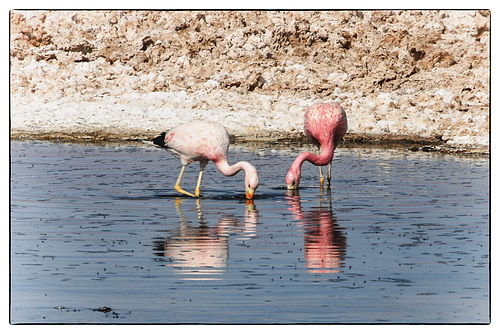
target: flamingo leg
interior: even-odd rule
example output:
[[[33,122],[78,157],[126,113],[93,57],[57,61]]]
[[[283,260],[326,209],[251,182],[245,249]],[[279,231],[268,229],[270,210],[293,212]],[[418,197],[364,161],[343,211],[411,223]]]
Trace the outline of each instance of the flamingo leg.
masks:
[[[174,187],[176,191],[182,194],[193,197],[197,197],[196,196],[184,190],[180,185],[183,175],[185,171],[186,166],[184,165],[183,165],[180,172],[179,176],[176,182]]]
[[[324,177],[322,169],[322,166],[319,166],[320,182],[320,188],[323,188],[324,181]],[[320,155],[321,151],[320,147],[319,149],[318,147],[318,155]]]
[[[324,177],[322,169],[322,166],[319,166],[320,182],[320,187],[323,188],[324,181]]]
[[[328,168],[327,185],[328,188],[330,188],[331,182],[331,174],[332,166],[332,162],[330,161]]]
[[[208,162],[202,161],[200,161],[200,170],[198,179],[197,184],[195,190],[195,196],[198,197],[200,196],[200,189],[203,173],[203,171]]]

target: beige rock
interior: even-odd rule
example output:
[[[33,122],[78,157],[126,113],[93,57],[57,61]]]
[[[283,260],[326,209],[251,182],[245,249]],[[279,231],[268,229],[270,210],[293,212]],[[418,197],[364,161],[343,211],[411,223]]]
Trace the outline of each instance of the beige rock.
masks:
[[[410,136],[440,137],[456,144],[488,144],[489,131],[490,29],[490,11],[304,11],[282,12],[264,11],[12,11],[10,16],[11,106],[11,124],[13,133],[44,133],[68,131],[97,132],[127,136],[146,136],[155,131],[166,130],[176,123],[196,118],[213,119],[226,125],[231,133],[245,137],[263,137],[286,133],[299,136],[302,131],[303,113],[308,104],[318,101],[338,101],[346,110],[349,122],[348,134],[389,134]],[[102,110],[94,115],[95,106],[88,103],[97,103]]]

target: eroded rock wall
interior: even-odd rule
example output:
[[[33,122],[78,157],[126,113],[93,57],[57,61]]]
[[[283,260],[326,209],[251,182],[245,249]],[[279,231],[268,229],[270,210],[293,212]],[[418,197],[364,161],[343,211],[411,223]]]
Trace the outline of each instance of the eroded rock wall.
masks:
[[[272,137],[278,134],[294,135],[302,132],[302,115],[308,105],[317,101],[338,101],[348,113],[349,134],[381,134],[440,138],[451,144],[488,144],[489,125],[490,31],[490,11],[294,11],[290,12],[256,11],[12,11],[11,16],[11,121],[13,133],[96,132],[130,135],[147,135],[191,119],[216,119],[237,135],[251,137]]]

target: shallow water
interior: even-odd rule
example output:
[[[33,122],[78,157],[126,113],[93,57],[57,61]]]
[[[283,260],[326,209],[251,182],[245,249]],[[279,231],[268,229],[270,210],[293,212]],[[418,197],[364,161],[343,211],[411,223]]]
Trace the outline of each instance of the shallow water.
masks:
[[[318,184],[318,168],[305,162],[300,192],[292,193],[283,188],[286,171],[296,155],[307,147],[277,147],[261,144],[231,146],[229,163],[247,159],[257,167],[261,182],[253,204],[245,201],[243,173],[226,179],[211,162],[205,170],[201,200],[180,196],[172,189],[181,166],[178,159],[159,149],[142,144],[91,145],[28,141],[12,141],[11,149],[11,323],[389,323],[489,323],[489,158],[468,158],[395,149],[340,148],[334,157],[332,191],[321,191]],[[198,164],[188,166],[182,185],[187,190],[193,192],[198,171]]]

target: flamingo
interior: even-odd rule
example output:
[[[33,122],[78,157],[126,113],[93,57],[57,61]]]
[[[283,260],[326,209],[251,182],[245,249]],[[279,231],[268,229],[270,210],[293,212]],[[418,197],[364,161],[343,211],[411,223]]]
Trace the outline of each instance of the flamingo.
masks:
[[[331,165],[334,152],[335,149],[347,131],[347,119],[344,109],[337,103],[315,103],[306,110],[304,122],[304,130],[307,137],[318,149],[317,155],[307,151],[300,154],[295,160],[291,166],[286,178],[287,189],[291,190],[299,188],[301,176],[301,167],[304,161],[309,161],[315,165],[319,166],[320,174],[320,186],[323,187],[324,179],[322,166],[329,164],[328,175],[327,177],[328,187],[330,187],[331,177]]]
[[[203,171],[209,161],[213,161],[221,173],[226,176],[233,176],[241,170],[245,170],[246,199],[253,199],[254,193],[259,184],[257,170],[249,163],[245,161],[241,161],[231,166],[228,163],[227,159],[229,143],[229,135],[225,127],[215,122],[203,121],[193,121],[193,122],[182,124],[175,127],[169,132],[163,132],[157,137],[153,139],[153,143],[158,146],[164,148],[174,155],[180,158],[182,166],[181,170],[175,185],[175,190],[182,194],[193,197],[199,197]],[[200,170],[198,179],[194,194],[184,190],[180,185],[186,166],[195,161],[200,161]]]

